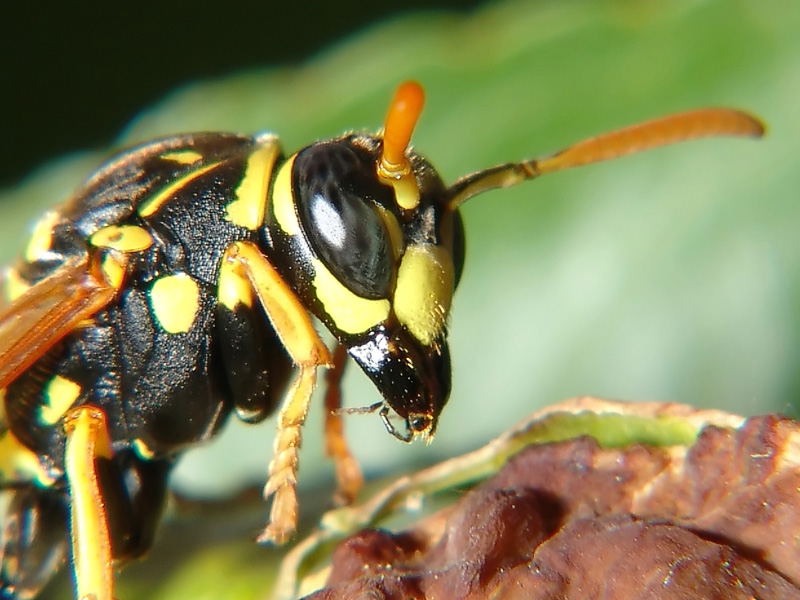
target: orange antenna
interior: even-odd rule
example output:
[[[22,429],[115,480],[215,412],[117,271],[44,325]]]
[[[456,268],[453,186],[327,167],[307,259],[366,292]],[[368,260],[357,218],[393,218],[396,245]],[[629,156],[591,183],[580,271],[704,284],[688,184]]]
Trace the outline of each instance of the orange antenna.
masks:
[[[575,144],[551,157],[535,161],[540,174],[612,159],[658,147],[705,137],[720,136],[743,136],[760,137],[764,132],[764,127],[760,122],[749,115],[737,110],[722,108],[708,108],[688,111],[659,118],[591,138]]]
[[[415,127],[421,114],[424,102],[424,91],[421,85],[414,81],[406,81],[399,86],[392,101],[386,118],[383,135],[383,151],[377,168],[378,176],[394,187],[397,201],[401,208],[408,210],[415,208],[419,202],[419,190],[406,153]]]
[[[647,150],[680,142],[706,137],[719,136],[738,136],[761,137],[765,130],[763,124],[753,116],[738,110],[723,108],[708,108],[689,111],[659,118],[587,139],[577,143],[549,157],[499,165],[461,178],[450,188],[451,198],[448,205],[453,210],[470,198],[491,189],[510,186],[552,172],[612,159]]]
[[[399,86],[392,101],[386,118],[383,137],[383,152],[380,165],[383,172],[389,176],[401,175],[410,168],[405,153],[424,104],[424,91],[421,85],[414,81],[406,81]]]

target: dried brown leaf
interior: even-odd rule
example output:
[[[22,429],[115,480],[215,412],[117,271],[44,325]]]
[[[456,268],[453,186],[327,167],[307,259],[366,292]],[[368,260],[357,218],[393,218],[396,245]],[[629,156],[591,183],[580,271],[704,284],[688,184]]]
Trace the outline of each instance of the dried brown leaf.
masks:
[[[798,458],[800,429],[795,421],[775,416],[742,419],[703,413],[702,423],[710,422],[691,446],[659,447],[635,444],[622,448],[603,448],[590,436],[527,447],[507,461],[502,469],[451,506],[400,533],[368,528],[345,540],[334,552],[327,587],[311,596],[314,600],[361,597],[410,599],[587,598],[637,599],[642,598],[800,598],[800,472]],[[693,415],[672,405],[630,405],[635,415]],[[613,406],[601,402],[592,407],[603,412]],[[574,413],[590,408],[584,399]],[[627,405],[613,404],[614,411],[624,411]]]

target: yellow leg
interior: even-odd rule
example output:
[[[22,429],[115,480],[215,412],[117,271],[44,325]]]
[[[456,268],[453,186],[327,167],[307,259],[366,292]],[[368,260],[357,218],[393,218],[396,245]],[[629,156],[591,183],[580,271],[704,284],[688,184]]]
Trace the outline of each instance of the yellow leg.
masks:
[[[310,399],[316,383],[316,368],[301,367],[287,394],[278,417],[277,431],[273,451],[273,458],[269,465],[269,477],[263,491],[264,499],[272,498],[268,525],[258,537],[258,542],[284,543],[295,531],[298,518],[298,504],[296,494],[296,475],[299,463],[298,452],[301,442],[301,430],[307,415]]]
[[[102,411],[90,406],[82,406],[71,411],[65,420],[64,427],[67,438],[65,457],[66,475],[69,486],[71,505],[70,521],[72,553],[78,600],[113,600],[112,554],[104,500],[101,495],[95,462],[98,457],[112,458],[105,417]]]
[[[299,371],[289,389],[280,410],[273,458],[269,466],[269,477],[264,489],[265,499],[272,498],[269,524],[258,538],[262,542],[284,543],[296,529],[298,510],[296,494],[296,474],[298,467],[298,450],[301,443],[301,429],[304,424],[312,394],[316,384],[316,367],[331,366],[332,360],[329,352],[316,331],[310,316],[294,293],[256,246],[248,242],[233,243],[227,250],[222,265],[226,277],[239,278],[255,292],[276,334]]]
[[[326,453],[334,462],[337,480],[337,490],[334,501],[339,505],[353,504],[363,484],[363,478],[361,470],[355,458],[349,450],[344,432],[344,426],[341,411],[341,382],[347,357],[346,348],[340,344],[335,350],[333,360],[333,367],[326,375],[325,416],[325,441]]]

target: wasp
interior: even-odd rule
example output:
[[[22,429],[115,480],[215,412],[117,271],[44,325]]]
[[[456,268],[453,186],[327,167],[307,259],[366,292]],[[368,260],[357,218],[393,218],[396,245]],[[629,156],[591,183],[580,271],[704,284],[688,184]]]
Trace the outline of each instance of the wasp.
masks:
[[[408,146],[424,102],[422,86],[408,81],[397,90],[382,130],[376,134],[354,133],[312,144],[286,158],[276,136],[205,133],[172,136],[127,149],[100,167],[64,205],[46,214],[37,224],[20,261],[5,273],[6,306],[0,314],[0,388],[3,394],[0,438],[0,595],[18,598],[33,598],[63,563],[71,560],[78,598],[113,599],[113,570],[149,549],[164,508],[169,473],[183,450],[212,438],[231,415],[255,424],[277,411],[277,433],[263,496],[272,504],[260,541],[282,543],[295,531],[297,516],[296,478],[301,433],[320,367],[330,368],[325,429],[326,447],[336,467],[340,498],[351,501],[361,484],[361,474],[344,438],[339,380],[348,356],[371,378],[383,399],[363,410],[378,413],[389,432],[403,442],[432,438],[452,385],[447,337],[449,308],[464,267],[464,231],[459,207],[474,196],[554,172],[684,140],[715,135],[762,136],[764,129],[757,119],[732,109],[705,109],[673,115],[586,140],[548,157],[494,166],[445,185],[429,161]],[[336,347],[328,349],[317,330],[319,322],[332,333]]]

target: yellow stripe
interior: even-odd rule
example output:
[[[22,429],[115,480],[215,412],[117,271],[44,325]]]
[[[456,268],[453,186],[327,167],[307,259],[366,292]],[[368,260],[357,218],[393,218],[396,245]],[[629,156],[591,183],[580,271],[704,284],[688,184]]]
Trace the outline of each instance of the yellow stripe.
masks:
[[[163,204],[170,200],[175,193],[195,179],[201,176],[222,163],[222,161],[218,161],[205,166],[190,172],[164,187],[157,193],[141,204],[138,209],[139,215],[143,217],[150,216],[159,210]]]
[[[389,236],[389,240],[393,256],[395,260],[399,257],[404,247],[404,243],[402,230],[394,214],[389,211],[381,205],[376,205],[379,214],[386,227]]]
[[[261,147],[252,153],[248,158],[244,175],[234,194],[235,199],[226,206],[225,219],[234,224],[252,230],[258,229],[262,224],[269,191],[269,185],[276,160],[280,151],[276,136],[266,139]]]
[[[312,283],[316,290],[316,296],[322,304],[326,312],[334,322],[337,328],[344,332],[352,334],[363,333],[387,319],[390,311],[390,303],[388,299],[366,299],[358,296],[342,285],[318,259],[312,259],[315,275]]]
[[[291,176],[296,154],[286,161],[280,168],[276,177],[272,197],[272,210],[276,221],[280,228],[288,235],[298,235],[301,231],[295,210],[295,206],[291,186]]]
[[[173,275],[163,276],[155,281],[149,291],[149,298],[152,311],[159,325],[167,332],[173,334],[188,332],[194,322],[200,307],[199,300],[200,296],[198,283],[185,273],[178,273]]]

